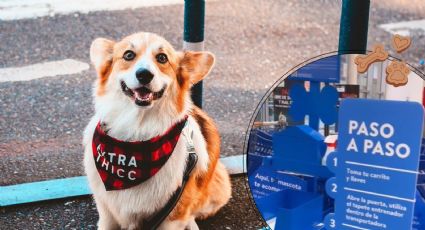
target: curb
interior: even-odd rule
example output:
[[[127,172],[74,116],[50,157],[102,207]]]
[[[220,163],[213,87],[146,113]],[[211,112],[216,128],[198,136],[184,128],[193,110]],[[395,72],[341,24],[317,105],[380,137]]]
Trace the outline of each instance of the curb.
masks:
[[[12,185],[6,186],[0,186],[0,207],[10,206],[15,205],[50,200],[67,198],[81,196],[90,195],[92,194],[88,185],[86,176],[79,176],[77,177],[73,177],[60,179],[56,179]],[[244,173],[244,169],[245,155],[238,155],[234,156],[220,158],[221,161],[225,166],[231,175],[238,175]]]

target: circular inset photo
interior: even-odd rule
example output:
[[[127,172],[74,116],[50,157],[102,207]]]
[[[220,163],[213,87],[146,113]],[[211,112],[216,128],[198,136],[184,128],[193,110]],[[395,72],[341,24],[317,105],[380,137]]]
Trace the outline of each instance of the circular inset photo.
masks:
[[[390,57],[386,60],[371,63],[365,71],[359,62],[367,60],[367,56],[350,54],[344,55],[331,54],[316,58],[298,67],[280,79],[264,98],[255,113],[246,146],[248,181],[254,202],[262,216],[271,229],[295,230],[326,229],[425,229],[425,154],[423,146],[423,124],[424,116],[423,107],[425,100],[423,75],[403,61]]]

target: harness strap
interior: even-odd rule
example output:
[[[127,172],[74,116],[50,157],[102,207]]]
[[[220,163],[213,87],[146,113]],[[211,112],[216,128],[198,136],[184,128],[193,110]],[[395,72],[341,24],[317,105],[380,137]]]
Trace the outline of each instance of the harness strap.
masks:
[[[193,132],[188,124],[190,120],[188,120],[184,129],[183,130],[183,134],[186,138],[187,142],[186,147],[187,147],[188,157],[186,166],[183,177],[181,186],[179,186],[172,196],[168,201],[164,207],[151,217],[143,221],[143,229],[154,230],[158,228],[159,226],[171,212],[175,207],[181,196],[192,171],[197,163],[198,158],[195,152],[194,145],[192,140]]]

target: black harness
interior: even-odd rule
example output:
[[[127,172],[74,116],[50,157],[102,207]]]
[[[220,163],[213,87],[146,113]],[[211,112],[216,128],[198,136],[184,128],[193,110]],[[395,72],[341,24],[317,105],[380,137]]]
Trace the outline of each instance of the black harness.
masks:
[[[164,207],[155,214],[149,218],[143,221],[143,229],[151,230],[155,230],[165,219],[171,212],[177,204],[183,192],[187,182],[189,179],[191,173],[195,166],[197,162],[198,158],[193,148],[190,149],[185,170],[184,173],[181,186],[177,188],[177,189],[172,196],[168,201]]]

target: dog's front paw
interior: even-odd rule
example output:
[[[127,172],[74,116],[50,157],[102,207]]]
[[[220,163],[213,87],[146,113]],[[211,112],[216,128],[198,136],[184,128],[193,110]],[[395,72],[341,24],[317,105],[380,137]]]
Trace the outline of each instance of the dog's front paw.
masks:
[[[193,218],[188,224],[186,228],[186,230],[199,230],[199,228],[195,220]]]
[[[99,216],[99,220],[97,224],[98,230],[120,230],[121,228],[117,221],[115,219],[108,210],[103,207],[105,206],[98,205],[97,208],[98,208]]]

